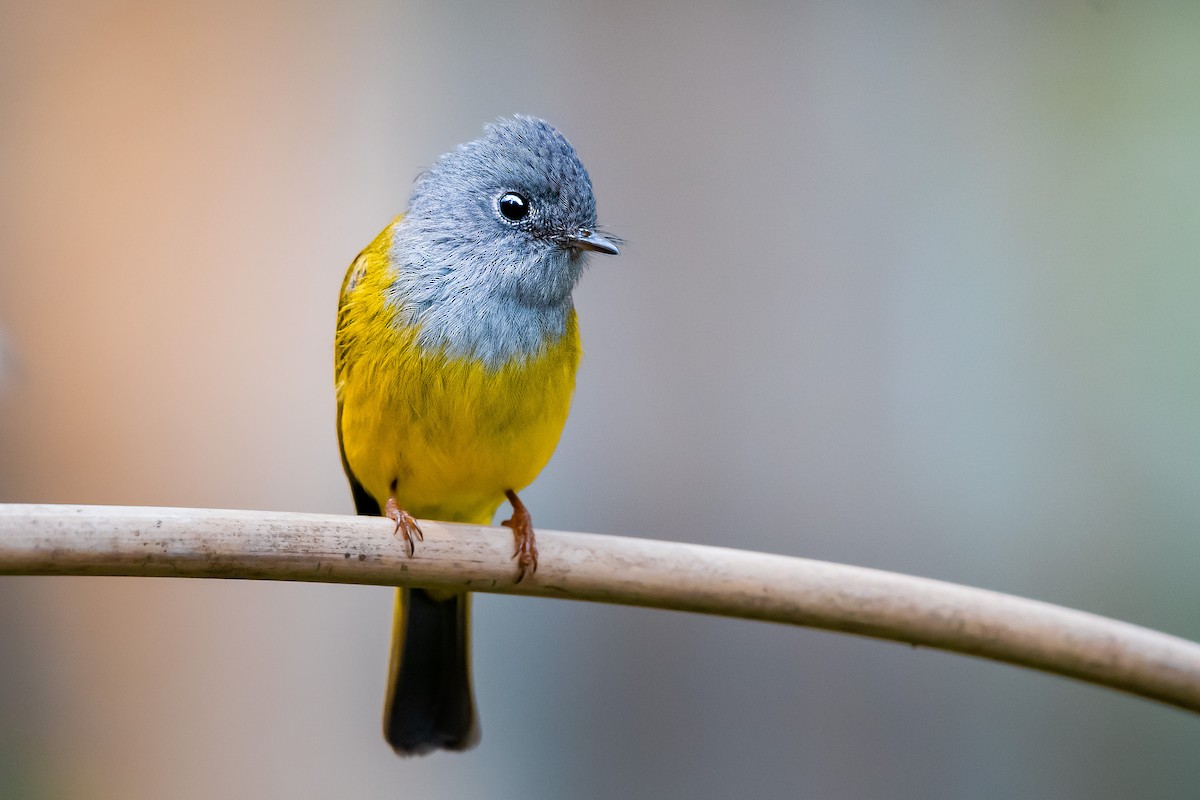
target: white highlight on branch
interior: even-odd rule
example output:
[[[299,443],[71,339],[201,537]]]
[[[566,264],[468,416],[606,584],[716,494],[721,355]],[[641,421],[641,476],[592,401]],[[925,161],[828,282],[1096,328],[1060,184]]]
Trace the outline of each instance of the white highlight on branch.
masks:
[[[606,535],[538,531],[539,570],[516,585],[511,533],[507,529],[421,521],[425,539],[409,559],[389,520],[365,517],[173,508],[0,504],[0,574],[165,576],[283,580],[386,585],[418,585],[645,606],[793,624],[893,640],[977,656],[1059,674],[1200,712],[1200,644],[1126,623],[1015,596],[894,573],[792,557]]]

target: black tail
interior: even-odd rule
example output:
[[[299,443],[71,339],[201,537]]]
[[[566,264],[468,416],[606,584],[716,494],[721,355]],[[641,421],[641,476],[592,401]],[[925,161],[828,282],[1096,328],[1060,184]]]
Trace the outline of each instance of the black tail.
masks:
[[[388,694],[383,718],[385,738],[399,755],[419,755],[436,749],[465,750],[477,743],[480,736],[471,685],[469,639],[469,594],[454,594],[439,598],[422,589],[397,589]]]
[[[435,597],[424,589],[397,589],[389,673],[389,687],[384,710],[384,737],[399,755],[420,755],[436,749],[465,750],[477,743],[480,735],[474,703],[470,669],[469,624],[470,598],[466,593]],[[343,449],[342,459],[358,515],[381,516],[380,505],[365,489],[351,471]],[[341,408],[339,404],[338,433],[341,446]]]

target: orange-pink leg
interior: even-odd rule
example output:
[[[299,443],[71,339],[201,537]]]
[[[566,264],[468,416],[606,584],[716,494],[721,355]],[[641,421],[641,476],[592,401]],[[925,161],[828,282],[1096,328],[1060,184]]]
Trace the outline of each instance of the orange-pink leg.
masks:
[[[517,559],[518,567],[517,583],[521,582],[527,573],[531,574],[537,570],[538,556],[531,516],[514,491],[506,489],[506,495],[513,508],[513,514],[511,518],[501,523],[513,530],[515,545],[513,558]]]
[[[395,525],[394,535],[402,539],[408,556],[412,557],[415,552],[415,546],[414,539],[423,541],[423,534],[414,518],[407,512],[399,507],[394,496],[388,498],[384,515],[394,521]]]

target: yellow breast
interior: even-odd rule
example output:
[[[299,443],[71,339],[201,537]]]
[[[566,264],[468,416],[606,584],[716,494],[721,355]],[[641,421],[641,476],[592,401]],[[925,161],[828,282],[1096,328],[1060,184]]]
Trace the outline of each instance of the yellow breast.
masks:
[[[335,362],[341,445],[349,470],[382,507],[392,495],[400,506],[418,517],[488,524],[508,489],[519,491],[532,482],[551,457],[566,419],[581,351],[575,314],[572,310],[564,334],[531,357],[521,357],[496,368],[417,346],[417,328],[400,325],[385,296],[396,277],[388,255],[393,227],[400,222],[399,216],[352,264],[343,284],[339,307]]]

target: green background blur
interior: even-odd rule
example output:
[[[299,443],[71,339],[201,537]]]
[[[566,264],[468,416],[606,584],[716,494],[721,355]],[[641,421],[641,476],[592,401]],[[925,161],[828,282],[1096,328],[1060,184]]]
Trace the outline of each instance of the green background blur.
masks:
[[[0,3],[0,500],[352,511],[332,428],[331,343],[337,290],[346,264],[400,210],[416,172],[495,116],[519,111],[546,116],[572,139],[593,176],[602,222],[630,241],[620,259],[597,260],[576,293],[586,351],[571,419],[553,462],[524,497],[540,527],[648,536],[821,558],[924,575],[1044,599],[1200,640],[1200,3],[608,3],[574,9],[548,3],[50,3]],[[475,661],[484,742],[469,755],[397,760],[379,737],[391,600],[389,589],[213,581],[0,578],[0,796],[41,798],[432,797],[1192,798],[1200,793],[1200,718],[1118,694],[996,664],[820,632],[646,610],[488,596],[477,598]]]

